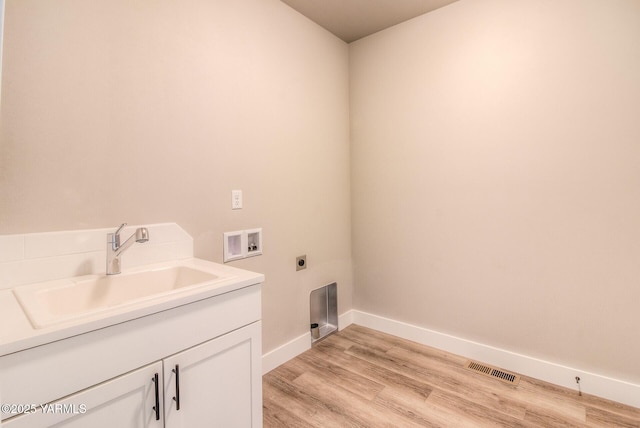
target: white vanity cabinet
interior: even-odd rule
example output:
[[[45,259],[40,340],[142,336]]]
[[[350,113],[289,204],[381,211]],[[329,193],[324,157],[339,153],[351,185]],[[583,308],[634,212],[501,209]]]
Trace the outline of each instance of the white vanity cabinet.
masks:
[[[2,403],[33,404],[37,406],[35,413],[14,416],[3,414],[2,428],[74,427],[189,428],[205,426],[236,427],[262,427],[261,348],[261,284],[254,284],[233,291],[121,323],[0,357],[0,383]],[[51,413],[43,412],[42,403],[54,406]]]
[[[254,339],[258,333],[259,325],[254,324],[185,351],[164,360],[165,410],[165,428],[181,428],[215,426],[228,428],[261,426],[262,421],[253,419],[261,416],[261,369],[254,357],[256,345]]]
[[[156,398],[155,382],[157,376],[160,394],[161,386],[162,362],[157,362],[70,396],[58,401],[41,406],[39,404],[28,410],[33,412],[9,419],[1,425],[5,428],[32,428],[37,427],[82,428],[88,427],[95,428],[111,428],[115,427],[136,428],[163,428],[161,413],[155,414]],[[160,406],[162,397],[158,395]]]

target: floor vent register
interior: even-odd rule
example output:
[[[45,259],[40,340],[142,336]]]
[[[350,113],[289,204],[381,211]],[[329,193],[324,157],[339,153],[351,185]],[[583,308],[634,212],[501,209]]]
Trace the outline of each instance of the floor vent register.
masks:
[[[483,375],[497,379],[505,383],[516,386],[520,381],[520,376],[485,364],[473,361],[467,361],[464,367],[468,369],[476,372]]]

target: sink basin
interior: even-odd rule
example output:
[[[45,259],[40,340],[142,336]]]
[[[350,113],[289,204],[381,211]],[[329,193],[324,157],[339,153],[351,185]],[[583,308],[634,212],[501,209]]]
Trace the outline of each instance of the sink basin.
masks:
[[[102,275],[94,275],[18,287],[13,290],[16,297],[35,328],[42,328],[58,323],[91,316],[106,311],[113,310],[153,299],[157,299],[190,289],[219,282],[231,278],[227,276],[219,276],[209,272],[186,266],[172,266],[159,269],[110,276]]]

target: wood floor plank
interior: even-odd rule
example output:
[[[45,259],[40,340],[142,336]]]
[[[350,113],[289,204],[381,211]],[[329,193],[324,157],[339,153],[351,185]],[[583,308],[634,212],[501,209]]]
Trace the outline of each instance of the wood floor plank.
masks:
[[[335,364],[330,360],[322,352],[312,352],[299,355],[299,360],[307,366],[309,371],[314,373],[317,377],[325,379],[367,400],[372,400],[385,387],[380,383],[376,382],[367,377],[362,376],[355,372],[344,368]]]
[[[476,427],[519,427],[523,428],[527,427],[531,428],[535,426],[523,420],[526,413],[523,412],[522,418],[517,418],[484,406],[476,402],[464,398],[456,394],[440,390],[435,390],[426,401],[437,408],[446,409],[447,414],[463,415],[467,421]]]
[[[279,403],[289,411],[308,423],[312,426],[319,427],[330,427],[361,426],[350,422],[349,418],[344,416],[340,413],[334,411],[331,404],[317,398],[312,391],[308,391],[288,381],[269,376],[266,381],[268,388],[263,387],[263,402],[270,400]]]
[[[318,350],[336,364],[340,364],[347,369],[367,378],[378,381],[382,384],[393,388],[420,400],[424,400],[428,397],[432,390],[431,386],[412,377],[403,375],[380,366],[350,355],[343,351],[337,352],[331,348],[323,348]]]
[[[591,407],[587,409],[586,421],[588,426],[627,428],[640,428],[640,421],[608,411],[597,408]]]
[[[536,414],[547,414],[547,416],[555,420],[565,420],[567,424],[572,423],[577,424],[586,423],[587,406],[584,400],[585,396],[581,396],[575,391],[531,378],[526,376],[522,376],[519,386],[514,391],[512,397],[517,400],[526,404],[531,417]]]
[[[320,341],[315,343],[313,348],[321,348],[325,346],[329,346],[335,348],[341,349],[343,350],[348,348],[354,344],[354,343],[344,336],[340,334],[333,334]]]
[[[554,428],[562,428],[566,427],[573,428],[582,428],[587,427],[586,422],[581,422],[571,418],[567,418],[552,412],[544,412],[539,409],[532,409],[527,411],[525,417],[525,421],[532,423],[536,426]]]
[[[427,384],[433,389],[440,389],[464,397],[471,399],[481,404],[485,407],[517,418],[523,417],[526,409],[524,405],[495,392],[502,391],[505,386],[501,383],[481,376],[463,377],[459,376],[448,367],[437,367],[437,363],[429,365],[418,355],[413,355],[411,359],[406,355],[402,355],[402,351],[381,353],[376,351],[364,349],[358,345],[354,345],[345,352],[385,367],[400,374],[413,377]],[[488,380],[492,381],[492,385],[488,386],[484,383]]]
[[[277,367],[271,371],[272,375],[283,379],[292,380],[304,373],[305,368],[299,366],[295,364],[284,364]]]
[[[449,427],[452,421],[450,415],[445,414],[427,403],[426,400],[419,398],[414,395],[408,394],[406,390],[398,389],[391,387],[386,387],[376,398],[372,404],[382,411],[395,414],[397,417],[407,421],[418,426],[429,427]],[[460,417],[455,426],[464,427],[465,422]]]
[[[533,394],[538,394],[543,390],[545,396],[551,396],[556,398],[560,401],[574,402],[579,403],[588,408],[596,408],[634,420],[640,420],[640,409],[629,406],[588,394],[579,395],[577,389],[571,389],[565,388],[540,380],[528,377],[523,377],[521,383],[521,389],[525,389],[529,391]]]
[[[517,419],[523,419],[526,412],[526,404],[513,398],[514,387],[484,376],[472,374],[461,366],[457,367],[442,363],[438,360],[432,360],[422,354],[395,348],[386,353],[399,360],[419,368],[424,375],[434,378],[432,373],[437,373],[438,377],[434,386],[453,395],[472,400],[492,412],[498,412]],[[443,382],[440,378],[449,379],[449,383]],[[429,371],[425,371],[428,366]],[[455,383],[450,382],[455,379]]]
[[[286,409],[291,412],[299,416],[301,419],[308,420],[320,410],[324,405],[309,398],[308,394],[291,384],[291,382],[276,376],[268,376],[263,382],[263,403],[277,403],[280,405],[286,404]]]
[[[394,347],[394,344],[388,342],[383,340],[373,340],[369,337],[358,332],[362,330],[358,330],[359,326],[352,328],[345,329],[339,332],[341,336],[349,340],[355,344],[365,348],[374,350],[380,352],[385,352]]]
[[[309,422],[288,409],[286,405],[282,405],[270,396],[263,399],[263,422],[264,426],[273,427],[295,427],[299,428],[314,427]],[[287,401],[282,402],[287,404]]]
[[[359,326],[352,325],[315,344],[313,348],[263,376],[263,406],[265,427],[441,427],[623,427],[640,428],[640,409],[585,394],[580,397],[576,391],[523,376],[518,386],[509,385],[463,368],[465,358],[454,355]]]
[[[418,426],[420,425],[410,424],[391,413],[382,411],[371,405],[371,401],[363,399],[359,396],[348,391],[324,379],[319,378],[311,373],[305,373],[295,380],[294,382],[298,387],[303,388],[318,399],[328,404],[331,410],[345,418],[352,426],[365,427],[370,427],[371,421],[376,421],[377,426],[384,427],[411,426]]]

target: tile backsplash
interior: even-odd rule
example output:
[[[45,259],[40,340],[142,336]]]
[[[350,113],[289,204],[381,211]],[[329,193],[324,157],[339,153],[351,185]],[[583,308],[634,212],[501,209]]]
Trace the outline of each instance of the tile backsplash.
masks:
[[[106,262],[106,245],[107,233],[115,232],[117,227],[112,228],[40,233],[17,235],[0,235],[0,290],[31,283],[90,274],[104,273]],[[134,225],[125,227],[121,233],[122,240],[126,239],[139,227],[147,227],[149,231],[149,242],[142,244],[134,244],[121,257],[123,271],[131,267],[148,264],[193,257],[193,239],[176,223],[165,223],[150,225]]]

